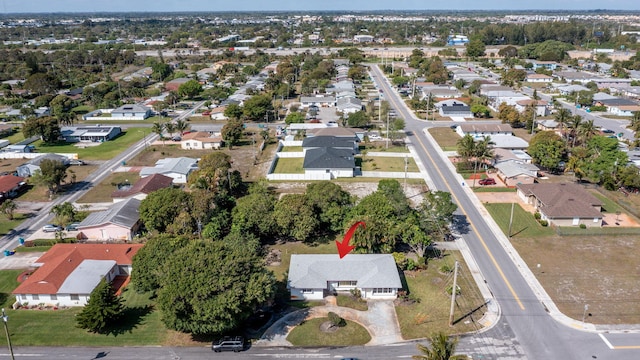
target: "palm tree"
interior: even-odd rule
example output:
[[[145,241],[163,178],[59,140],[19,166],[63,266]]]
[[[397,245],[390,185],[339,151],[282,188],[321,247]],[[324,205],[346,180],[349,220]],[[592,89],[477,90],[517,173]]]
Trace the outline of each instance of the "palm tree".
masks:
[[[582,124],[582,117],[579,115],[573,115],[569,120],[568,126],[571,129],[570,134],[572,138],[572,147],[575,147],[576,140],[579,129]]]
[[[474,155],[475,149],[475,139],[469,134],[467,134],[457,141],[457,149],[458,155],[462,157],[465,161],[469,161],[470,158]]]
[[[180,119],[176,121],[175,126],[175,130],[180,132],[181,137],[187,129],[188,128],[188,124],[182,119]]]
[[[438,332],[429,337],[430,347],[419,344],[417,346],[418,350],[423,354],[411,356],[414,360],[453,360],[458,359],[462,360],[468,358],[464,355],[454,355],[458,342],[458,338],[451,339],[443,332]]]
[[[170,121],[164,124],[165,131],[169,133],[169,137],[173,138],[173,134],[176,130],[176,128],[175,124]]]
[[[580,138],[580,141],[582,145],[586,144],[588,140],[592,138],[597,132],[593,119],[584,122],[580,124],[580,126],[578,129],[577,134]]]
[[[474,148],[474,154],[475,161],[473,181],[473,187],[475,187],[476,175],[477,170],[479,163],[483,163],[487,160],[494,158],[494,151],[492,147],[495,143],[491,141],[490,136],[484,136],[481,140],[476,142]]]
[[[158,135],[159,137],[163,142],[163,147],[164,145],[164,139],[165,141],[164,135],[165,125],[164,123],[154,122],[152,128],[152,132]]]
[[[563,131],[564,126],[569,120],[572,116],[570,111],[569,110],[565,108],[560,108],[555,115],[555,120],[559,123],[561,136],[564,140],[564,129]]]

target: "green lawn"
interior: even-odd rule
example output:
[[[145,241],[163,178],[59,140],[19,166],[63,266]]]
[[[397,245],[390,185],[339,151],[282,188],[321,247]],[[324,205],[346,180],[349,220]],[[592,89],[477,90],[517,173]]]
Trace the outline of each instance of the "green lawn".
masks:
[[[126,183],[135,184],[140,178],[138,173],[125,172],[111,173],[105,180],[91,188],[88,192],[77,201],[79,203],[112,202],[111,194],[117,190],[117,186],[113,184],[119,184]]]
[[[85,148],[79,148],[71,144],[63,143],[52,145],[43,144],[41,140],[34,143],[39,152],[73,153],[77,153],[80,159],[93,160],[109,160],[121,153],[125,149],[137,142],[142,140],[145,132],[148,136],[150,130],[146,128],[129,128],[120,136],[115,139],[108,141],[96,146],[92,146]]]
[[[290,333],[287,338],[294,346],[350,346],[363,345],[367,343],[371,340],[371,336],[365,328],[354,322],[346,321],[347,325],[334,332],[324,332],[320,330],[320,325],[328,320],[328,318],[316,318],[307,321],[296,327]]]
[[[384,152],[405,153],[409,153],[409,149],[405,146],[393,145],[390,144],[389,149],[388,147],[379,145],[380,143],[379,142],[374,145],[370,143],[366,145],[361,145],[359,146],[360,150],[361,150],[365,149],[366,151],[373,152]]]
[[[603,205],[602,207],[602,211],[606,213],[610,213],[614,214],[617,212],[626,213],[622,207],[617,204],[617,203],[605,196],[597,192],[593,191],[590,193],[593,195],[601,201]]]
[[[26,218],[24,214],[16,213],[13,220],[7,220],[7,219],[4,215],[0,215],[0,236],[3,236],[7,234],[25,220]]]
[[[394,172],[405,172],[405,158],[389,157],[374,157],[366,156],[364,160],[361,163],[362,171],[371,171]],[[409,157],[407,159],[407,172],[419,172],[418,167],[413,158]]]
[[[531,238],[551,236],[555,234],[554,228],[549,227],[544,227],[539,224],[534,217],[534,215],[526,211],[517,203],[514,208],[513,220],[511,233],[513,237]],[[510,203],[486,203],[485,206],[493,218],[500,227],[504,233],[508,235],[509,224],[512,204]]]
[[[18,131],[7,137],[3,138],[4,140],[8,140],[11,144],[15,144],[25,139],[24,134],[21,132],[23,131]]]
[[[286,146],[281,149],[281,152],[302,152],[303,150],[302,146]]]
[[[95,334],[76,327],[75,316],[80,312],[82,308],[72,308],[56,310],[30,310],[24,309],[12,310],[10,306],[14,300],[13,296],[5,297],[4,305],[10,318],[9,325],[13,346],[139,346],[162,345],[169,332],[160,321],[160,312],[153,309],[153,303],[149,298],[149,294],[138,294],[131,290],[124,292],[123,296],[127,308],[125,316],[126,320],[116,332],[107,335]],[[0,288],[3,294],[7,294],[17,286],[16,278],[21,271],[20,270],[0,271]]]
[[[270,246],[269,250],[277,250],[281,251],[281,260],[280,265],[268,266],[268,269],[274,272],[276,279],[285,280],[284,277],[289,268],[291,254],[326,254],[337,253],[335,242],[331,241],[326,243],[314,245],[314,246],[300,242],[291,242]]]
[[[3,308],[10,309],[12,304],[15,300],[11,293],[18,285],[17,278],[24,270],[2,270],[0,273],[0,303]]]
[[[479,330],[471,319],[464,316],[482,305],[484,301],[459,252],[453,252],[447,251],[443,258],[433,258],[429,260],[427,269],[415,272],[405,272],[405,279],[411,296],[419,298],[420,302],[409,304],[397,304],[396,311],[403,338],[408,340],[412,339],[423,338],[436,331],[443,331],[448,334],[457,334],[475,330]],[[451,296],[446,292],[447,287],[452,285],[453,273],[440,273],[439,269],[446,263],[451,269],[456,259],[460,264],[458,279],[458,285],[461,289],[454,312],[454,326],[450,327],[448,323]],[[475,321],[479,320],[486,309],[482,308],[472,315]]]
[[[303,174],[304,172],[303,166],[304,158],[278,158],[275,168],[273,173],[278,174]]]
[[[472,190],[475,192],[517,192],[517,188],[499,187],[477,187]]]
[[[442,149],[447,148],[447,150],[457,150],[457,142],[462,138],[454,131],[448,127],[438,127],[436,128],[432,128],[428,130],[438,144]]]

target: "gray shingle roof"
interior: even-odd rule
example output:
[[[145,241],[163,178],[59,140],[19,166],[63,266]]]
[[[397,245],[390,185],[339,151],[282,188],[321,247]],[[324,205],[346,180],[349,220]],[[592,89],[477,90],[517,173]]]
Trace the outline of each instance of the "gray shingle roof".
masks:
[[[155,167],[145,167],[141,169],[140,174],[142,177],[158,173],[161,174],[172,173],[176,173],[180,174],[187,175],[192,171],[197,168],[197,160],[195,159],[184,157],[178,158],[167,158],[158,160]]]
[[[327,288],[327,281],[357,281],[358,288],[401,288],[402,286],[395,262],[391,254],[350,254],[340,260],[338,254],[292,254],[288,276],[288,286],[292,288]]]
[[[53,160],[62,162],[64,164],[68,164],[69,162],[69,158],[65,156],[51,153],[47,153],[49,154],[44,154],[28,161],[24,164],[37,165],[38,167],[41,163],[41,162],[48,159],[49,160]]]
[[[130,198],[126,200],[116,203],[106,210],[92,213],[77,226],[80,230],[84,227],[97,226],[111,223],[125,227],[131,228],[139,221],[139,214],[138,210],[140,205],[140,200],[134,198]]]
[[[303,140],[302,147],[305,148],[310,148],[329,147],[345,149],[354,149],[355,143],[355,134],[353,137],[335,136],[316,136],[311,137],[307,137]]]
[[[303,165],[303,169],[351,169],[355,168],[355,161],[352,150],[327,147],[320,148],[315,148],[306,150]]]

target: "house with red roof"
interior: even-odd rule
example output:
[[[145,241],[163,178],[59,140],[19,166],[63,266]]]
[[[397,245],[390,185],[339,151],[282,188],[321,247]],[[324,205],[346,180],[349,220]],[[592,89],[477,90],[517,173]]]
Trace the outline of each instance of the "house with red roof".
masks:
[[[113,285],[118,284],[125,286],[131,273],[133,257],[143,245],[139,244],[56,244],[33,264],[38,268],[12,292],[16,297],[16,301],[22,305],[69,306],[84,306],[88,301],[90,294],[103,278]]]
[[[4,202],[6,199],[10,199],[16,197],[21,191],[25,189],[27,185],[24,177],[22,177],[11,175],[0,175],[0,203]]]
[[[114,191],[111,195],[114,203],[122,201],[131,198],[142,200],[146,198],[151,192],[172,186],[173,178],[160,174],[154,174],[139,180],[131,187]]]

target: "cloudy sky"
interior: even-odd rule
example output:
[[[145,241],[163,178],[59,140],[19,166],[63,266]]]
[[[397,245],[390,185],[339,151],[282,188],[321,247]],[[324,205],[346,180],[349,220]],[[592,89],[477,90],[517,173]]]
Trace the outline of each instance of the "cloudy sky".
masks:
[[[566,0],[562,1],[552,0],[521,1],[505,0],[459,0],[450,2],[430,0],[346,0],[278,0],[274,1],[264,0],[0,0],[0,9],[1,13],[30,12],[106,12],[171,11],[258,11],[315,10],[455,10],[488,10],[559,9],[574,10],[599,9],[640,10],[640,0]]]

